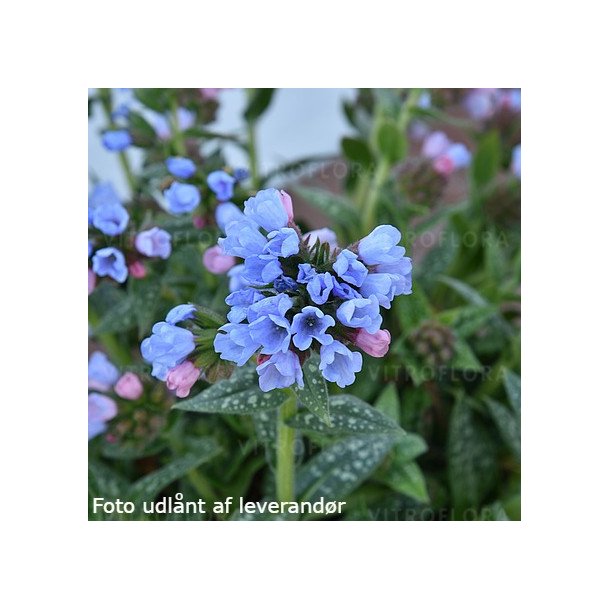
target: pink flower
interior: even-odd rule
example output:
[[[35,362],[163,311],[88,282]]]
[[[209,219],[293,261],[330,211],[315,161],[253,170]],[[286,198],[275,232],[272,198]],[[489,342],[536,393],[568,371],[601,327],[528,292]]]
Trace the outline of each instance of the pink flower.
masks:
[[[121,376],[114,386],[115,393],[122,398],[129,400],[136,400],[140,398],[143,392],[143,387],[139,378],[134,373],[128,372]]]
[[[195,367],[191,361],[186,361],[171,369],[168,373],[166,381],[167,388],[172,391],[175,391],[177,397],[184,398],[188,396],[191,389],[201,375],[201,370]]]
[[[387,354],[391,340],[390,332],[386,330],[380,330],[373,334],[369,333],[363,329],[360,329],[357,334],[354,341],[356,345],[366,353],[374,357],[382,357]]]
[[[201,88],[199,89],[204,100],[216,100],[219,92],[223,90],[222,88]]]
[[[217,245],[215,245],[206,250],[203,256],[203,264],[207,270],[214,274],[223,274],[233,267],[234,267],[237,261],[235,257],[223,254],[221,247]]]
[[[147,273],[146,267],[144,265],[141,261],[135,261],[129,265],[128,269],[131,276],[137,279],[141,279],[145,277]]]
[[[283,206],[288,216],[288,221],[291,222],[294,220],[294,216],[292,200],[290,195],[284,191],[280,189],[280,198]]]
[[[455,165],[452,159],[448,155],[444,154],[435,159],[433,162],[433,166],[436,172],[442,175],[447,177],[451,175],[455,169]]]
[[[91,294],[95,288],[96,284],[96,276],[92,269],[88,269],[88,294]]]
[[[203,216],[194,216],[192,220],[193,224],[193,226],[197,229],[202,229],[206,226],[206,222]]]

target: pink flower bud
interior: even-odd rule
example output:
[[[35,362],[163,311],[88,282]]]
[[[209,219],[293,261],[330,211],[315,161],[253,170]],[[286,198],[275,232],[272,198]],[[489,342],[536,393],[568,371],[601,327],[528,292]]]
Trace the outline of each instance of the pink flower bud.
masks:
[[[283,206],[288,216],[288,221],[291,222],[294,220],[294,216],[292,200],[290,195],[286,192],[280,189],[280,198]]]
[[[454,162],[448,155],[442,155],[437,158],[433,161],[433,166],[436,172],[446,177],[450,176],[453,172],[455,168]]]
[[[271,356],[269,355],[258,354],[257,357],[257,365],[260,365],[269,360]]]
[[[206,250],[203,256],[203,264],[207,270],[214,274],[223,274],[233,267],[234,267],[237,261],[235,257],[223,254],[221,247],[217,245],[211,247]]]
[[[175,391],[177,397],[184,398],[188,396],[191,389],[201,375],[201,370],[195,367],[191,361],[186,361],[171,369],[168,373],[166,381],[167,388],[172,391]]]
[[[145,265],[140,261],[135,261],[129,265],[128,269],[131,276],[137,279],[142,279],[147,275],[147,271]]]
[[[198,215],[193,217],[192,221],[193,225],[196,229],[203,229],[206,225],[206,223],[204,217]]]
[[[363,329],[360,329],[357,334],[354,340],[355,344],[366,353],[374,357],[382,357],[387,354],[391,340],[390,332],[386,330],[380,330],[373,334],[369,333]]]
[[[122,398],[129,400],[136,400],[140,398],[143,392],[143,386],[138,376],[128,371],[119,378],[114,387],[116,394]]]
[[[88,269],[88,294],[91,294],[95,288],[96,284],[96,276],[92,269]]]

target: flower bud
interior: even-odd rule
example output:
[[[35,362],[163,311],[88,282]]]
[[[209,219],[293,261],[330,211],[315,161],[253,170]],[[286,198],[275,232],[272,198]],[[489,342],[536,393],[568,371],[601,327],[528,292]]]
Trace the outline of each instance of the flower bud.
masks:
[[[129,400],[136,400],[140,398],[143,392],[143,387],[139,378],[134,373],[128,372],[123,374],[116,383],[114,387],[116,394],[122,398]]]
[[[288,221],[291,222],[294,220],[294,216],[292,200],[290,195],[286,192],[280,189],[280,197],[282,205],[288,216]]]
[[[95,288],[96,282],[96,276],[92,269],[88,269],[88,294],[91,294]]]
[[[361,328],[356,335],[354,342],[358,347],[371,356],[380,358],[387,354],[391,340],[391,335],[389,331],[385,330],[380,330],[372,334]]]
[[[211,247],[206,250],[203,256],[203,266],[209,271],[214,274],[223,274],[236,265],[236,261],[235,257],[223,254],[221,247],[217,245]]]
[[[175,391],[177,397],[184,398],[188,396],[191,389],[201,375],[201,370],[195,367],[191,361],[186,361],[171,369],[168,373],[166,381],[167,388],[172,391]]]
[[[128,269],[131,276],[137,279],[142,279],[147,275],[147,271],[145,265],[140,261],[135,261],[129,265]]]
[[[206,226],[206,222],[203,216],[197,215],[195,215],[192,220],[192,221],[194,228],[198,229],[202,229]]]

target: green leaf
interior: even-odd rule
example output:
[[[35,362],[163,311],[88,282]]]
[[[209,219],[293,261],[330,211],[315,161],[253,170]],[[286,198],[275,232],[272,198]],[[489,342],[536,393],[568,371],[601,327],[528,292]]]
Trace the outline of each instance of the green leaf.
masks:
[[[437,319],[444,324],[452,327],[456,335],[464,339],[470,336],[485,324],[492,317],[497,313],[495,306],[478,306],[468,305],[444,311],[438,314]]]
[[[440,276],[436,279],[454,290],[468,302],[477,306],[488,306],[489,304],[488,300],[477,291],[469,285],[461,281],[451,277],[444,276]]]
[[[139,338],[141,338],[150,333],[152,325],[156,318],[156,314],[161,292],[161,283],[160,278],[150,275],[144,279],[130,278],[129,283],[129,295],[137,321]]]
[[[143,104],[149,108],[157,112],[162,113],[169,110],[171,98],[170,89],[152,88],[135,88],[134,93],[135,97]]]
[[[467,342],[460,338],[457,338],[454,345],[454,356],[449,365],[454,369],[465,370],[483,371],[483,367],[479,360],[471,349]]]
[[[297,471],[296,488],[297,497],[304,501],[316,501],[323,497],[328,501],[335,501],[343,499],[363,482],[379,465],[396,441],[397,437],[392,435],[377,435],[346,438],[326,448],[316,455]]]
[[[199,439],[196,447],[188,454],[175,460],[155,471],[139,479],[131,486],[129,494],[135,503],[151,500],[171,483],[185,475],[191,470],[219,455],[220,447],[214,439]]]
[[[151,143],[156,141],[156,134],[154,129],[143,116],[135,112],[129,112],[129,119],[128,117],[131,132],[136,139],[145,143]]]
[[[474,156],[472,164],[472,178],[475,185],[480,188],[488,184],[497,174],[500,168],[501,160],[501,144],[499,136],[495,130],[486,134],[480,141]]]
[[[507,397],[515,413],[520,415],[521,409],[521,378],[517,375],[508,369],[505,369],[504,374],[504,385]]]
[[[332,425],[329,415],[329,400],[326,382],[319,369],[320,358],[317,354],[309,358],[303,367],[304,388],[296,388],[296,392],[299,402],[324,424],[325,428]]]
[[[423,321],[430,318],[432,314],[432,310],[424,292],[422,287],[414,283],[412,294],[397,298],[393,303],[394,308],[396,309],[401,328],[403,333],[407,334],[418,327]]]
[[[367,143],[363,139],[344,137],[341,141],[341,145],[344,156],[351,161],[359,164],[366,168],[370,167],[374,162],[373,156]]]
[[[521,457],[521,435],[520,420],[519,416],[500,403],[488,397],[483,398],[488,406],[488,410],[495,424],[502,439],[507,446],[519,461]]]
[[[105,498],[109,500],[121,499],[129,483],[119,475],[116,471],[102,463],[90,458],[88,466],[88,482],[89,514],[89,520],[105,520],[107,516],[102,512],[93,513],[93,502],[94,498]]]
[[[393,489],[420,502],[427,503],[430,501],[423,472],[416,462],[403,462],[395,460],[388,471],[383,477],[383,481]]]
[[[271,103],[275,90],[272,88],[255,89],[255,90],[244,113],[244,118],[248,121],[254,121],[262,115]]]
[[[353,226],[359,226],[360,220],[356,211],[349,200],[329,192],[322,189],[307,187],[295,187],[295,192],[326,215],[333,221],[343,227],[349,228]]]
[[[380,125],[376,137],[376,144],[381,154],[391,164],[395,164],[402,160],[406,154],[406,137],[393,122],[387,121]]]
[[[327,425],[312,413],[300,412],[288,421],[289,426],[302,430],[321,433],[328,435],[376,435],[381,433],[399,435],[406,434],[396,422],[389,418],[360,399],[351,395],[342,394],[330,397],[330,425]]]
[[[95,335],[101,335],[107,333],[120,333],[128,331],[137,324],[137,319],[132,299],[124,295],[119,301],[106,311],[94,329]]]
[[[465,399],[460,399],[455,405],[450,419],[447,452],[449,482],[454,505],[458,518],[463,515],[465,510],[469,508],[477,508],[493,488],[497,480],[498,467],[496,457],[496,450],[491,435],[478,419],[476,414]]]
[[[236,369],[231,378],[226,380],[220,381],[192,398],[175,403],[172,408],[176,409],[206,413],[216,413],[246,415],[265,410],[277,408],[287,399],[284,391],[274,390],[270,392],[262,392],[258,386],[258,375],[253,366],[245,366]]]
[[[420,283],[430,286],[436,280],[438,275],[444,273],[450,265],[458,253],[460,244],[460,239],[458,234],[452,227],[448,227],[442,232],[438,243],[430,250],[426,254],[423,260],[415,269]]]
[[[378,410],[380,412],[393,421],[400,423],[400,400],[395,382],[389,382],[383,389],[376,401],[375,406]]]

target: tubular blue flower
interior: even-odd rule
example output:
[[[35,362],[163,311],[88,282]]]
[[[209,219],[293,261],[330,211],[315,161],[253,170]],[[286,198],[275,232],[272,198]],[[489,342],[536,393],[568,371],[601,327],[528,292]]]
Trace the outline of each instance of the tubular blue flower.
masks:
[[[351,286],[348,284],[343,282],[339,282],[336,278],[333,277],[333,285],[332,294],[338,297],[343,300],[355,299],[356,298],[361,298],[362,295]]]
[[[90,356],[88,364],[88,388],[101,391],[108,391],[116,382],[120,378],[119,370],[113,365],[105,354],[99,351],[95,351]]]
[[[284,317],[287,312],[293,305],[292,300],[287,294],[280,294],[273,296],[264,298],[252,305],[248,311],[248,321],[253,322],[262,316],[273,315],[281,317]]]
[[[191,304],[181,304],[174,307],[168,312],[166,316],[165,321],[170,324],[175,325],[186,320],[194,318],[196,310],[195,306]]]
[[[326,303],[331,292],[334,286],[333,276],[328,272],[321,274],[316,274],[307,284],[307,290],[313,302],[319,305]]]
[[[394,227],[390,225],[381,225],[376,228],[366,237],[359,241],[358,250],[360,259],[368,265],[397,262],[405,253],[405,248],[397,245],[401,238],[400,232]]]
[[[106,428],[106,422],[115,417],[118,411],[116,403],[114,400],[104,395],[93,392],[88,395],[88,438],[89,440],[103,432]]]
[[[298,269],[297,282],[302,283],[306,283],[310,281],[316,275],[316,271],[311,264],[307,263],[303,263],[298,265]]]
[[[412,262],[410,258],[405,256],[393,263],[382,264],[375,266],[375,273],[389,273],[392,277],[393,287],[395,296],[411,294],[412,290]]]
[[[343,388],[354,383],[355,379],[355,373],[360,372],[362,368],[362,355],[358,352],[352,352],[341,342],[334,340],[333,342],[320,348],[320,357],[321,359],[319,368],[324,378],[331,382],[335,382],[339,387]]]
[[[287,276],[283,275],[274,281],[274,286],[275,290],[279,293],[293,292],[297,292],[299,288],[298,283],[294,280]]]
[[[452,162],[455,169],[459,169],[468,167],[471,161],[471,154],[463,143],[454,143],[450,145],[445,154]]]
[[[128,130],[110,130],[112,131],[107,131],[103,134],[102,139],[103,146],[108,150],[114,152],[122,151],[129,147],[132,143],[132,138]]]
[[[107,247],[96,251],[92,259],[93,271],[100,277],[108,276],[121,284],[127,279],[128,271],[123,253],[114,247]]]
[[[435,131],[426,137],[422,145],[422,152],[423,156],[429,159],[434,159],[446,152],[451,143],[447,135],[443,132],[439,131]]]
[[[377,332],[380,328],[382,322],[382,318],[379,312],[379,303],[376,295],[370,295],[369,298],[352,299],[341,304],[337,310],[337,319],[345,326],[352,328],[363,328],[372,334]]]
[[[223,202],[218,205],[215,210],[215,217],[217,226],[224,232],[227,225],[232,222],[245,220],[245,216],[238,206],[231,202]]]
[[[249,286],[248,281],[244,277],[245,265],[241,264],[235,266],[226,273],[229,279],[229,291],[233,292],[245,288]]]
[[[379,305],[387,309],[390,309],[390,304],[396,293],[396,285],[400,280],[400,276],[393,276],[387,273],[370,273],[367,277],[360,288],[361,296],[367,298],[372,295],[376,296],[379,302]]]
[[[227,315],[228,322],[239,323],[246,319],[248,308],[254,303],[263,299],[263,295],[252,288],[244,288],[244,289],[232,292],[225,300],[225,303],[231,307],[231,309]]]
[[[228,201],[233,195],[233,191],[235,182],[235,178],[234,178],[224,171],[218,170],[210,173],[207,178],[207,183],[209,187],[214,193],[219,201]]]
[[[318,308],[311,306],[305,306],[302,311],[294,316],[291,327],[291,332],[293,335],[293,343],[299,349],[303,351],[309,348],[314,338],[321,344],[326,345],[332,343],[333,337],[325,331],[331,326],[335,326],[335,321],[330,315],[326,315]]]
[[[272,254],[276,256],[285,258],[298,253],[299,251],[299,238],[295,230],[291,228],[283,228],[276,231],[272,231],[267,236],[269,240],[265,247],[265,252]]]
[[[361,286],[368,273],[366,266],[360,261],[358,259],[357,255],[348,250],[342,250],[339,254],[333,266],[333,268],[338,275],[344,280],[358,287]]]
[[[261,353],[266,354],[272,354],[280,351],[287,352],[290,342],[290,322],[286,319],[285,314],[292,306],[292,300],[285,293],[276,296],[264,298],[249,307],[247,316],[250,323],[249,328],[252,339],[262,346]]]
[[[105,204],[110,204],[123,205],[112,184],[108,182],[96,184],[89,196],[88,203],[88,216],[89,224],[92,223],[95,209],[99,206]]]
[[[244,277],[253,284],[267,284],[272,282],[282,274],[282,268],[277,258],[272,255],[258,255],[248,257],[245,261],[245,266]]]
[[[192,160],[185,157],[169,157],[166,161],[166,166],[169,172],[177,178],[188,179],[194,175],[196,171],[196,165]]]
[[[234,176],[235,180],[239,182],[242,181],[246,180],[250,175],[249,170],[245,168],[236,168],[234,171]]]
[[[280,193],[277,189],[269,188],[258,192],[254,197],[250,197],[245,203],[244,211],[245,215],[259,225],[268,232],[275,231],[287,226],[288,222],[288,215],[282,203]]]
[[[296,383],[300,388],[304,387],[303,374],[298,356],[293,352],[289,351],[276,353],[256,368],[259,375],[259,386],[262,391],[266,392],[275,389],[288,387]]]
[[[174,182],[169,188],[164,191],[164,195],[168,204],[170,213],[177,214],[190,213],[199,205],[201,198],[198,188],[193,185]]]
[[[239,366],[243,366],[258,349],[261,345],[251,337],[248,324],[241,324],[229,323],[220,327],[219,331],[214,340],[214,349],[219,354],[221,359],[234,362]]]
[[[142,341],[141,348],[142,357],[153,365],[152,375],[161,381],[165,381],[168,371],[184,361],[189,354],[195,349],[194,335],[188,330],[166,322],[157,322],[152,329],[152,335]]]
[[[261,234],[255,224],[246,219],[241,221],[230,222],[225,228],[227,236],[218,240],[218,244],[222,247],[224,254],[235,256],[245,259],[249,257],[262,254],[267,241],[265,237]]]
[[[149,257],[159,257],[163,259],[169,258],[172,250],[171,239],[171,235],[166,231],[158,227],[154,227],[146,231],[140,232],[135,239],[135,248],[142,254]]]
[[[125,208],[119,203],[103,203],[97,206],[93,212],[92,221],[93,226],[106,235],[115,236],[123,232],[127,226],[129,219],[129,215]]]

